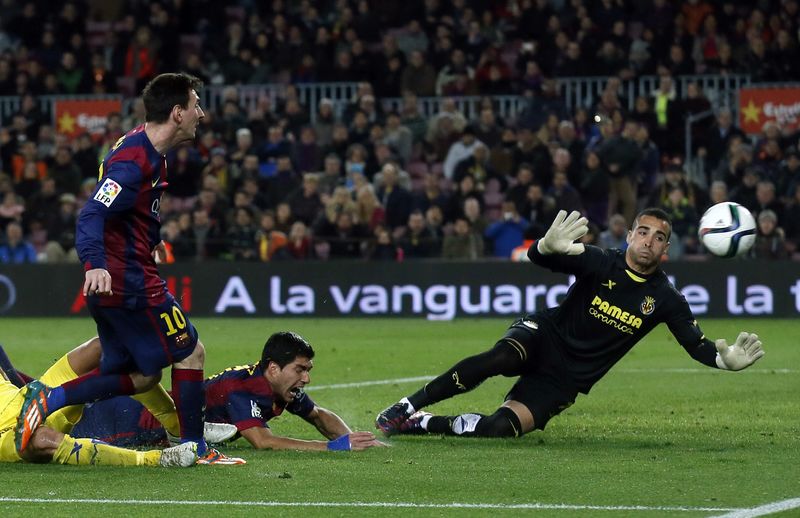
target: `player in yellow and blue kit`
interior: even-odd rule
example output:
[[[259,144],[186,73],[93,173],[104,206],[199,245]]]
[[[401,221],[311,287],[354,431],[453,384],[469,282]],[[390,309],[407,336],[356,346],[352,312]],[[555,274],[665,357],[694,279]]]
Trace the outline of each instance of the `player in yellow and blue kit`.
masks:
[[[36,428],[28,446],[21,456],[16,447],[14,425],[23,404],[26,388],[17,374],[4,359],[4,353],[0,347],[0,389],[0,462],[51,462],[76,465],[161,466],[193,466],[197,462],[196,447],[192,442],[163,450],[135,451],[110,445],[92,438],[75,438],[58,430],[81,413],[73,407],[67,407],[50,415],[44,425]],[[55,385],[77,376],[64,356],[41,377],[44,382]]]
[[[636,218],[628,234],[626,251],[606,250],[574,242],[588,232],[587,221],[577,212],[560,211],[546,235],[530,247],[528,255],[533,263],[551,270],[574,275],[576,279],[561,304],[517,320],[491,350],[463,360],[419,390],[384,410],[376,418],[376,426],[388,435],[399,433],[442,433],[452,435],[492,437],[518,436],[536,429],[543,429],[549,420],[572,404],[579,393],[587,393],[635,344],[660,323],[665,323],[678,342],[693,359],[709,367],[736,371],[746,368],[764,355],[756,334],[740,333],[734,345],[729,347],[724,339],[713,342],[703,335],[685,299],[668,280],[660,265],[669,245],[671,225],[668,215],[659,209],[645,209]],[[492,415],[469,413],[453,416],[435,416],[419,409],[473,389],[487,378],[498,375],[519,377],[501,407]]]

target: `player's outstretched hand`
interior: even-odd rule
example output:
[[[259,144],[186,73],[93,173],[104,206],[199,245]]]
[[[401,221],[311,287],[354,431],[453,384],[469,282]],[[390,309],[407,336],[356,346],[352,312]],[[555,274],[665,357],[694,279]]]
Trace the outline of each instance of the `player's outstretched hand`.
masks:
[[[97,294],[98,295],[113,295],[113,292],[111,288],[111,277],[108,271],[102,268],[97,268],[86,271],[85,276],[85,282],[83,288],[83,295],[85,296]]]
[[[356,451],[360,451],[372,447],[386,447],[386,444],[378,440],[372,432],[359,431],[349,433],[350,439],[351,450]]]
[[[539,241],[537,246],[540,253],[546,255],[557,253],[557,254],[578,255],[584,252],[584,244],[573,242],[585,235],[588,231],[588,220],[577,211],[572,211],[568,216],[565,210],[560,210],[543,238]]]
[[[736,371],[741,370],[751,365],[765,354],[762,348],[762,344],[757,335],[745,332],[741,332],[738,336],[734,345],[728,346],[726,339],[717,339],[715,345],[718,352],[717,361],[717,366],[722,369]]]

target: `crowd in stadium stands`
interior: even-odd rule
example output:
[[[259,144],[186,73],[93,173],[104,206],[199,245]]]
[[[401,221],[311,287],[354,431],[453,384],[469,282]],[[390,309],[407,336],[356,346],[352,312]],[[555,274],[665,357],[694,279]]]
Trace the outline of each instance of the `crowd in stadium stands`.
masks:
[[[160,2],[97,0],[57,2],[3,0],[0,36],[0,96],[21,96],[21,110],[0,126],[0,263],[78,261],[73,247],[76,215],[95,186],[99,160],[124,132],[143,122],[140,102],[128,114],[111,114],[102,139],[81,135],[72,141],[54,131],[50,115],[39,111],[37,96],[82,93],[119,93],[132,97],[159,72],[183,70],[211,84],[231,85],[219,110],[207,110],[196,142],[168,154],[169,188],[159,208],[171,260],[229,259],[253,261],[352,258],[375,260],[521,258],[529,241],[542,235],[558,209],[581,210],[592,222],[585,242],[624,248],[626,231],[636,211],[645,205],[663,207],[675,222],[671,257],[704,257],[696,236],[699,216],[711,204],[728,199],[743,204],[758,217],[758,240],[750,255],[763,258],[797,257],[800,243],[800,155],[797,135],[769,123],[755,139],[744,136],[727,108],[715,106],[716,115],[693,126],[693,152],[703,160],[703,177],[690,177],[682,166],[684,117],[713,107],[695,83],[676,96],[676,77],[689,74],[748,73],[754,82],[798,80],[798,1],[614,0],[408,0],[397,2],[358,0],[241,2],[167,0]],[[360,82],[358,94],[339,117],[330,99],[304,106],[291,84],[330,81]],[[595,105],[568,111],[553,78],[608,75],[608,84]],[[242,108],[235,84],[285,83],[285,94],[273,105],[266,97],[253,111]],[[628,110],[620,82],[642,75],[660,75],[659,87]],[[494,95],[525,95],[529,105],[515,117],[502,119],[491,99]],[[468,95],[486,96],[476,119],[468,121],[449,98]],[[423,118],[417,100],[429,96],[444,97],[440,113]],[[381,99],[403,97],[399,112],[384,111]]]

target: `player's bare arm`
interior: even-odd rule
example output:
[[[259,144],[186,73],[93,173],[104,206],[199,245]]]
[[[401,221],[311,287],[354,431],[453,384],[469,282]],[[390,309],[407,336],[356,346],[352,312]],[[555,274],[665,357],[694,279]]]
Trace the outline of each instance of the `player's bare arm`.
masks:
[[[345,433],[341,437],[328,441],[295,439],[276,435],[268,428],[254,427],[240,431],[241,435],[256,449],[313,451],[344,450],[360,451],[370,447],[382,445],[371,432],[361,432]]]
[[[352,432],[347,425],[339,416],[327,409],[317,406],[304,418],[305,420],[314,425],[321,434],[329,439],[334,439],[343,435]]]

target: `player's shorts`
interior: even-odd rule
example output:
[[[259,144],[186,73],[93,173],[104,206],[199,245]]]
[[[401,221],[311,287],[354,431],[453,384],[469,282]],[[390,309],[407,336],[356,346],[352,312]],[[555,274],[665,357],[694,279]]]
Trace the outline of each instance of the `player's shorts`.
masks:
[[[534,420],[534,428],[543,430],[550,419],[572,405],[577,397],[578,391],[565,368],[564,361],[559,348],[545,326],[540,326],[536,321],[529,318],[523,318],[514,322],[500,341],[510,344],[520,355],[524,362],[523,372],[517,381],[506,396],[505,400],[513,400],[524,404],[532,413]]]
[[[100,368],[102,374],[140,372],[147,376],[155,375],[167,366],[183,360],[193,352],[198,339],[197,331],[184,314],[180,306],[171,295],[167,294],[165,302],[157,306],[135,310],[113,307],[105,307],[90,303],[89,309],[96,323],[98,333],[102,346],[102,356]]]
[[[71,436],[77,438],[96,438],[113,445],[122,447],[143,446],[166,446],[167,439],[165,430],[153,416],[142,404],[130,397],[115,397],[86,405],[82,417],[72,429]]]

